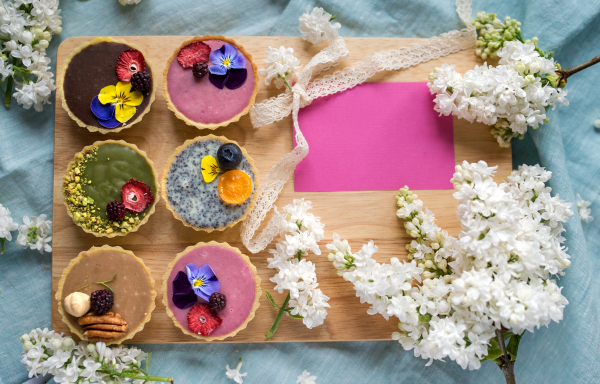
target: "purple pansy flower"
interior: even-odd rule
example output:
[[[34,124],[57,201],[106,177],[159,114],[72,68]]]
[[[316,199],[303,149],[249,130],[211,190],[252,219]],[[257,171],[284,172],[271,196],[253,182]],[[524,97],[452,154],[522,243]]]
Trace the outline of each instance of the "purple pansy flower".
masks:
[[[220,291],[220,283],[210,266],[206,264],[199,267],[195,264],[190,263],[186,265],[187,276],[192,288],[196,295],[208,302],[210,297],[213,293]]]
[[[173,302],[177,308],[182,309],[188,308],[197,302],[197,296],[193,290],[191,285],[185,272],[180,271],[172,283],[173,297]]]
[[[221,89],[225,86],[230,89],[235,89],[243,85],[247,77],[246,62],[244,56],[240,54],[237,48],[230,44],[224,44],[221,48],[213,50],[210,55],[210,61],[214,64],[209,67],[209,79],[212,84]]]

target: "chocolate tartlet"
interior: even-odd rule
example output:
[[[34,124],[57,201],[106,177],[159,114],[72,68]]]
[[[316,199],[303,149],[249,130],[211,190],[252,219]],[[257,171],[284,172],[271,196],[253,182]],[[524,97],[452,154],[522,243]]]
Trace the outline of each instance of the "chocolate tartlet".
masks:
[[[252,61],[252,56],[233,40],[220,36],[205,35],[183,42],[168,60],[163,76],[164,97],[167,101],[168,108],[174,112],[176,116],[187,124],[202,129],[215,129],[237,121],[248,112],[255,101],[255,97],[258,92],[258,80],[257,67]],[[215,77],[211,72],[211,66],[217,64],[212,61],[215,52],[227,45],[245,64],[227,71],[225,75]],[[205,53],[200,49],[193,51],[194,46],[200,45],[207,51]],[[196,63],[202,65],[202,69],[192,67]],[[191,50],[187,56],[182,58],[187,50]],[[240,76],[239,71],[243,72],[243,82]]]
[[[262,291],[260,286],[261,282],[255,267],[247,256],[241,253],[238,248],[232,247],[228,244],[213,241],[206,243],[200,243],[189,247],[179,254],[169,264],[163,278],[163,301],[168,315],[182,332],[193,337],[206,341],[219,340],[234,336],[239,332],[246,328],[248,323],[254,318]],[[222,301],[217,307],[211,306],[209,310],[200,313],[200,316],[204,315],[208,318],[203,322],[202,317],[194,319],[195,307],[202,307],[210,303],[198,296],[196,303],[182,309],[174,303],[174,287],[173,282],[181,275],[186,273],[186,268],[190,263],[195,264],[199,267],[209,266],[220,283],[218,295]],[[195,332],[194,325],[208,324],[212,320],[218,320],[217,325],[213,327],[207,335]]]
[[[58,302],[58,309],[63,321],[75,335],[81,339],[94,342],[103,341],[109,344],[118,344],[133,337],[137,332],[141,331],[150,319],[155,306],[156,293],[154,289],[155,283],[143,261],[131,252],[119,247],[112,247],[105,245],[101,247],[93,247],[89,250],[82,252],[70,262],[63,272],[59,281],[55,298]],[[76,292],[80,292],[89,295],[96,291],[108,288],[96,282],[109,280],[115,277],[107,284],[114,293],[114,303],[108,313],[98,314],[91,311],[78,318],[67,312],[64,301],[68,296]]]
[[[237,143],[221,136],[210,135],[188,140],[175,150],[174,154],[170,156],[163,172],[161,193],[166,202],[167,207],[175,217],[186,225],[195,229],[210,232],[217,230],[221,231],[231,227],[243,220],[252,207],[257,196],[255,192],[258,185],[258,172],[254,165],[253,159],[249,156],[244,148],[240,148],[241,160],[236,170],[230,172],[237,172],[245,174],[251,182],[250,193],[247,199],[238,204],[231,204],[224,201],[220,195],[219,186],[222,177],[230,173],[218,173],[212,181],[206,182],[202,173],[203,161],[205,157],[218,157],[218,149],[225,144],[232,143],[237,147]]]
[[[122,236],[135,231],[148,220],[154,211],[159,198],[158,191],[159,187],[158,176],[150,159],[134,145],[121,140],[108,140],[96,142],[74,155],[74,159],[68,166],[63,182],[62,190],[67,211],[76,225],[80,226],[85,232],[93,234],[98,237],[109,237]]]
[[[61,68],[57,82],[57,91],[62,101],[62,105],[72,119],[76,121],[79,126],[87,128],[90,132],[116,133],[139,122],[148,111],[155,98],[155,94],[157,86],[152,69],[151,64],[146,56],[134,45],[123,40],[116,40],[110,37],[99,37],[76,48],[67,58]],[[121,81],[115,69],[122,54],[129,50],[139,52],[142,57],[142,63],[134,63],[134,65],[141,65],[151,80],[150,89],[142,91],[143,99],[139,105],[135,106],[135,113],[124,123],[120,123],[112,129],[103,125],[91,107],[92,103],[105,87],[117,85]]]

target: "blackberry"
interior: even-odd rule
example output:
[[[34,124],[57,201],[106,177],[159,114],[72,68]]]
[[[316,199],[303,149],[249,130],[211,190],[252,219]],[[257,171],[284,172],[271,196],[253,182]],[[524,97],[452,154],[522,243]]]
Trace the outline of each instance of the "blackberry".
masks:
[[[107,289],[99,290],[92,292],[91,297],[91,307],[92,311],[99,315],[105,314],[107,312],[113,307],[114,301],[114,297],[111,291]]]
[[[212,311],[216,313],[224,309],[226,305],[226,297],[223,293],[216,292],[212,294],[211,295],[209,299],[209,306]]]
[[[199,62],[194,64],[193,69],[193,74],[195,78],[201,78],[208,74],[208,67],[206,63]]]
[[[151,91],[152,85],[152,79],[150,75],[146,72],[139,72],[134,73],[131,77],[131,84],[133,88],[143,93],[147,93]]]
[[[126,210],[125,205],[121,202],[117,200],[116,200],[107,204],[106,210],[107,212],[107,216],[111,219],[115,221],[121,221],[125,218]]]

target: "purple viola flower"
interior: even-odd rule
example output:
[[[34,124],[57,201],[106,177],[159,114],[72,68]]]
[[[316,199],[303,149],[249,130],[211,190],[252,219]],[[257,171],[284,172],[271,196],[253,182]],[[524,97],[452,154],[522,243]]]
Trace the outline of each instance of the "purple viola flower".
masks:
[[[97,95],[92,101],[91,105],[91,109],[93,113],[97,118],[98,122],[103,126],[107,128],[115,128],[121,124],[115,117],[115,112],[116,106],[112,104],[102,104],[99,100]]]
[[[185,272],[180,271],[172,283],[173,298],[173,302],[177,308],[182,309],[188,308],[197,302],[197,296],[193,290],[191,285]]]
[[[188,280],[195,294],[206,301],[209,301],[210,296],[214,293],[220,291],[220,283],[210,266],[206,264],[199,267],[195,264],[190,263],[186,265],[186,268]]]
[[[210,55],[210,61],[214,64],[209,67],[209,79],[212,84],[221,89],[225,86],[230,89],[235,89],[243,85],[247,78],[246,62],[244,56],[240,54],[237,48],[230,44],[224,44],[221,48],[213,50]]]

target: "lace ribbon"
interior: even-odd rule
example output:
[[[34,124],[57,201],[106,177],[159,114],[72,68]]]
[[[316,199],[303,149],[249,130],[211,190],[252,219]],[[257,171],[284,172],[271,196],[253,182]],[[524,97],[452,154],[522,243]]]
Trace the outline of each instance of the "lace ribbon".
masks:
[[[251,253],[256,253],[266,248],[282,227],[285,218],[277,210],[274,204],[285,183],[289,180],[296,166],[308,153],[309,147],[298,125],[298,110],[310,104],[314,99],[346,90],[364,82],[378,72],[388,70],[396,70],[413,66],[465,49],[474,47],[477,37],[476,30],[470,23],[472,0],[457,0],[456,4],[459,17],[466,24],[468,28],[449,32],[397,50],[374,53],[355,65],[310,82],[313,77],[335,66],[350,53],[343,38],[339,36],[331,41],[329,45],[313,57],[301,72],[295,85],[285,93],[254,105],[250,111],[250,118],[255,129],[281,120],[292,113],[296,143],[296,147],[277,162],[257,190],[257,200],[242,225],[241,237],[243,243]],[[266,228],[254,238],[256,232],[271,208],[274,213]]]

